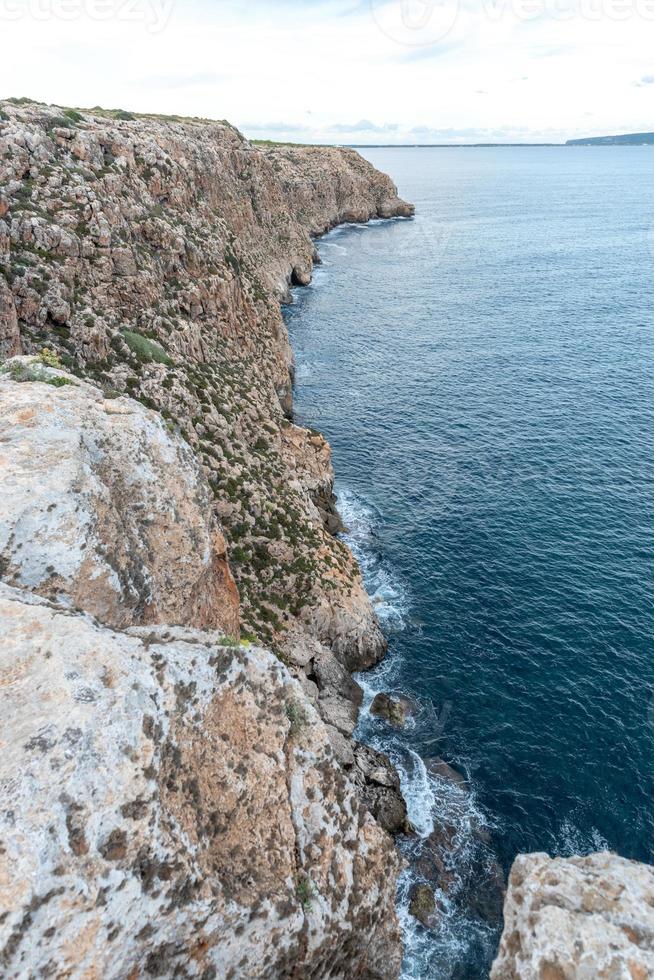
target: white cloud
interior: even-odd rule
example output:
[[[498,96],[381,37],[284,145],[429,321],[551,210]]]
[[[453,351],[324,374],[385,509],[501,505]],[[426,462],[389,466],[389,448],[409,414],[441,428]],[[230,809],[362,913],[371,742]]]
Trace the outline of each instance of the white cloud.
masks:
[[[576,136],[651,129],[653,0],[294,0],[0,0],[3,54],[0,66],[0,93],[22,95],[66,105],[97,105],[229,119],[253,137],[329,142],[436,142],[522,139],[552,141]]]

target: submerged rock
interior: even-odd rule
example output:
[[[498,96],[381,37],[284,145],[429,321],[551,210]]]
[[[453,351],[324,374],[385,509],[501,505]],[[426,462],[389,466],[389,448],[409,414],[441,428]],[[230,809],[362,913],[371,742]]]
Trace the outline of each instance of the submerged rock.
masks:
[[[409,911],[411,915],[427,928],[436,928],[438,921],[436,900],[433,889],[426,885],[416,885],[411,889]]]
[[[394,727],[401,728],[405,726],[407,718],[407,703],[400,699],[395,698],[385,693],[380,693],[375,696],[372,702],[370,709],[370,713],[374,716],[382,718]]]
[[[427,771],[432,775],[452,783],[457,786],[462,790],[467,792],[469,788],[467,780],[465,776],[459,772],[443,759],[438,757],[426,761]]]
[[[646,980],[654,976],[654,868],[605,853],[582,857],[550,859],[546,854],[521,855],[517,858],[511,872],[504,911],[505,926],[499,953],[492,970],[492,980],[580,980],[591,977],[595,980]]]

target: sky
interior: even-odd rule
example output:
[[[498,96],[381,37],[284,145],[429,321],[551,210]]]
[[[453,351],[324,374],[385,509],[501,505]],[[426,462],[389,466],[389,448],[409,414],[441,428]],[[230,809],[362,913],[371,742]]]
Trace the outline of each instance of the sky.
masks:
[[[654,0],[278,0],[0,0],[0,97],[21,96],[65,106],[116,108],[227,119],[252,138],[299,142],[371,144],[384,143],[559,142],[572,137],[654,130]]]

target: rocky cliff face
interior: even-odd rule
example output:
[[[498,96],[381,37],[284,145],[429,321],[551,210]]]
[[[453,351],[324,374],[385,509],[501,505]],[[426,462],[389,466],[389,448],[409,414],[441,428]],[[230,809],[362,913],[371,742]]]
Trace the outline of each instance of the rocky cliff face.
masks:
[[[5,356],[53,348],[70,370],[100,383],[106,393],[128,394],[156,410],[182,434],[201,461],[229,547],[231,569],[239,587],[243,628],[296,661],[306,660],[303,643],[306,636],[326,645],[349,667],[367,666],[380,658],[384,646],[351,555],[327,530],[333,507],[329,449],[322,437],[294,426],[288,417],[291,407],[292,356],[279,305],[291,282],[309,281],[316,250],[310,236],[343,220],[410,214],[412,209],[398,199],[394,185],[352,151],[314,148],[255,148],[227,124],[81,113],[33,104],[2,103],[0,121],[0,264],[4,277],[0,294],[0,348]]]
[[[297,675],[331,727],[334,740],[353,731],[358,691],[347,681],[330,684],[340,673],[374,664],[386,647],[352,556],[332,532],[337,525],[329,447],[320,435],[298,427],[290,420],[293,359],[279,306],[292,282],[308,282],[316,252],[311,235],[346,220],[413,213],[399,198],[392,183],[352,151],[327,148],[255,148],[228,124],[62,110],[22,101],[3,103],[0,118],[0,349],[4,356],[52,350],[68,370],[99,385],[107,399],[126,394],[157,411],[170,429],[180,434],[198,460],[211,495],[201,524],[213,539],[214,561],[222,561],[225,613],[210,613],[235,634],[233,576],[239,593],[242,634],[275,650]],[[129,558],[159,548],[155,532],[139,533],[137,551],[127,541],[114,584],[115,622],[131,603],[156,622],[171,617],[151,581],[144,590],[135,581]],[[6,539],[0,555],[12,584],[22,581],[16,550]],[[113,535],[110,522],[121,523],[120,503],[116,500],[100,536]],[[43,595],[58,587],[58,570],[41,588]],[[170,605],[196,602],[187,596],[166,600]],[[96,570],[88,558],[84,566],[93,583]],[[109,471],[98,479],[105,486],[113,480]],[[176,621],[185,622],[183,609],[175,609]],[[15,516],[7,515],[6,536]]]
[[[545,853],[518,857],[512,870],[505,907],[505,928],[499,954],[492,971],[492,980],[617,980],[647,980],[654,975],[654,868],[632,862],[611,854],[599,854],[588,857],[550,859]]]
[[[187,445],[152,412],[130,398],[106,399],[101,391],[38,359],[19,358],[8,363],[0,381],[0,510],[5,579],[17,585],[0,584],[0,896],[0,971],[3,976],[164,976],[244,978],[345,977],[385,978],[399,973],[401,948],[394,908],[398,861],[392,841],[371,815],[335,755],[328,730],[305,692],[275,655],[224,635],[234,620],[234,592],[207,500],[210,492]]]
[[[337,538],[329,447],[322,437],[291,422],[293,360],[279,305],[293,283],[308,283],[316,253],[311,236],[341,221],[411,214],[391,183],[351,151],[253,147],[228,124],[63,110],[19,100],[0,106],[0,405],[0,564],[2,635],[2,883],[5,914],[0,920],[3,976],[46,975],[285,977],[394,977],[399,971],[401,948],[393,905],[398,860],[386,830],[404,829],[407,817],[396,774],[384,756],[349,742],[362,694],[349,672],[377,662],[385,644],[350,552]]]

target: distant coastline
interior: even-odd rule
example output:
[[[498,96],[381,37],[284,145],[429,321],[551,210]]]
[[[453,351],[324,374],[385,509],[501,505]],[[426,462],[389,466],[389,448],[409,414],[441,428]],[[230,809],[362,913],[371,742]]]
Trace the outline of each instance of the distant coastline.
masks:
[[[590,146],[641,145],[654,145],[654,133],[650,132],[646,133],[626,134],[600,137],[592,137],[570,140],[567,141],[566,145],[571,146]]]
[[[414,148],[452,148],[515,147],[545,147],[564,146],[567,144],[561,143],[496,143],[488,142],[486,143],[434,143],[422,144],[418,143],[414,144],[367,144],[361,143],[339,144],[341,146],[354,149],[359,149]]]
[[[533,142],[507,143],[501,142],[453,143],[404,144],[382,143],[360,143],[338,144],[352,149],[429,148],[495,148],[499,147],[510,148],[559,147],[596,146],[633,146],[654,145],[654,133],[638,133],[609,136],[577,138],[558,143],[552,142]]]

